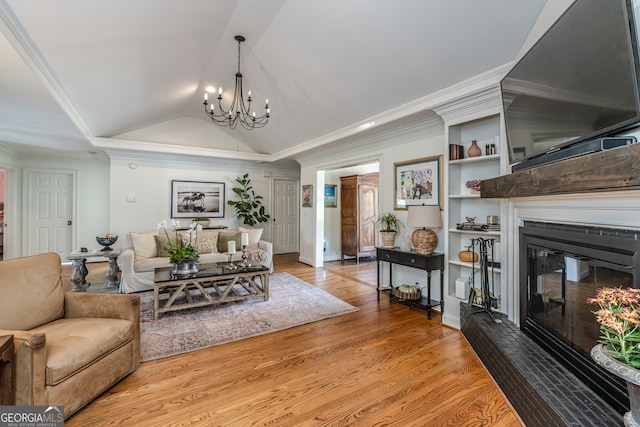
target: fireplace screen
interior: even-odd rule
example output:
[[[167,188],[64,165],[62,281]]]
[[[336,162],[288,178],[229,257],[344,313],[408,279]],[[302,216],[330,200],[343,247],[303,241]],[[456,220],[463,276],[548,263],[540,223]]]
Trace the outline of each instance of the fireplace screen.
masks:
[[[595,296],[597,289],[603,287],[633,287],[633,275],[624,267],[620,270],[612,268],[599,260],[542,247],[530,245],[527,249],[530,273],[529,279],[528,314],[529,318],[548,330],[585,355],[589,355],[590,350],[597,342],[599,334],[599,326],[593,313],[595,306],[586,302],[588,298]]]
[[[552,224],[527,221],[520,229],[520,328],[591,388],[619,411],[624,411],[628,404],[625,384],[595,364],[590,357],[590,350],[598,343],[599,327],[594,312],[598,306],[587,303],[587,299],[595,296],[599,287],[639,287],[640,240],[638,232],[581,226]]]

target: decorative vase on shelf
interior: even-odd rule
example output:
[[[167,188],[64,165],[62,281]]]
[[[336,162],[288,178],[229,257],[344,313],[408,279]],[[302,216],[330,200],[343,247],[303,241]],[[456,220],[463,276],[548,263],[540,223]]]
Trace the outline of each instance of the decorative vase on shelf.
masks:
[[[634,368],[610,356],[606,347],[600,344],[593,347],[590,354],[593,360],[599,365],[608,371],[626,381],[630,404],[630,411],[624,414],[624,425],[627,427],[640,427],[640,370]]]
[[[477,141],[476,140],[472,140],[471,145],[467,152],[469,157],[476,157],[480,156],[482,151],[480,147],[477,145]]]
[[[198,272],[198,259],[184,259],[186,260],[173,261],[173,269],[172,273],[176,275],[185,275],[194,274]]]

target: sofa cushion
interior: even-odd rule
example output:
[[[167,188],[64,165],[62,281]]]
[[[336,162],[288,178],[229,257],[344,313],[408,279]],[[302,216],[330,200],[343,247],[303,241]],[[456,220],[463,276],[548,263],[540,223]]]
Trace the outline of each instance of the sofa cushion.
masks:
[[[156,243],[157,257],[170,257],[171,254],[168,252],[167,248],[169,244],[178,244],[178,239],[182,239],[182,235],[174,236],[169,236],[161,234],[156,234],[158,235],[154,235],[155,243]]]
[[[219,252],[228,252],[228,247],[227,245],[229,241],[236,241],[236,250],[240,250],[238,249],[241,248],[241,234],[239,230],[234,232],[220,232],[218,239],[218,248]]]
[[[152,258],[157,256],[157,248],[155,238],[154,236],[158,234],[157,232],[140,233],[136,233],[132,232],[130,235],[136,259],[141,258]]]
[[[58,254],[48,253],[23,258],[9,259],[0,262],[0,329],[28,330],[63,317],[64,313],[64,293],[61,280],[61,260]]]
[[[32,330],[46,334],[46,350],[47,354],[45,378],[46,386],[52,386],[60,383],[132,340],[134,336],[134,328],[130,320],[103,318],[77,318],[73,319],[60,319]]]
[[[239,227],[239,231],[242,233],[244,232],[248,233],[249,241],[248,246],[251,247],[257,247],[261,237],[264,229],[260,228],[253,228]]]
[[[195,246],[199,254],[209,254],[218,252],[218,245],[219,231],[215,230],[204,230],[197,233],[197,237],[195,242]]]

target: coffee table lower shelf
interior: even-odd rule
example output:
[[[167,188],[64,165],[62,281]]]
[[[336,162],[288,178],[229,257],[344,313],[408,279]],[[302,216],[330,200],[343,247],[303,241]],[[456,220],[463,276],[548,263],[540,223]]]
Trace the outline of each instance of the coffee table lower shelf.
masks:
[[[212,265],[200,270],[194,277],[171,276],[170,269],[156,269],[156,277],[154,285],[154,319],[157,320],[160,313],[198,307],[214,305],[257,297],[261,297],[268,302],[269,294],[269,272],[267,268],[262,266],[230,270],[224,265]],[[160,299],[164,294],[168,295],[167,299]]]

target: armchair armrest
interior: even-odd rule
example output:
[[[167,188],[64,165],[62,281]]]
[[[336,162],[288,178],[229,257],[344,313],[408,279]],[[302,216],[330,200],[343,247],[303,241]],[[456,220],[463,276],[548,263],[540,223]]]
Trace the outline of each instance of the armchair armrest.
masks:
[[[40,332],[35,332],[15,330],[6,330],[0,329],[0,335],[14,335],[14,366],[13,370],[15,390],[15,405],[44,405],[47,401],[47,397],[44,382],[46,366],[46,337],[44,333]]]

